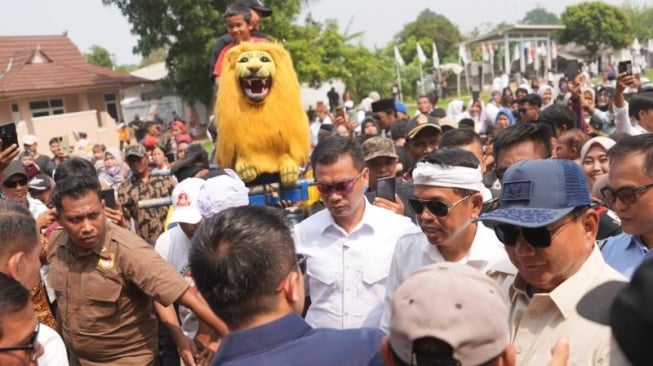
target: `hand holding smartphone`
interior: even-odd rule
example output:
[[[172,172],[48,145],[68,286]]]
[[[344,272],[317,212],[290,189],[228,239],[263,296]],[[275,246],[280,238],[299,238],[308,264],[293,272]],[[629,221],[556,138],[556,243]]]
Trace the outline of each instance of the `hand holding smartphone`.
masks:
[[[19,147],[16,128],[16,124],[13,122],[9,122],[11,123],[5,124],[0,126],[0,138],[2,141],[2,149],[3,151],[10,147],[11,145],[15,144]]]
[[[618,63],[618,73],[621,74],[625,72],[627,75],[632,76],[632,61],[628,60],[629,61],[622,61]]]
[[[114,209],[116,208],[115,196],[115,192],[114,189],[106,189],[101,191],[101,198],[104,202],[105,206]]]
[[[376,183],[376,196],[386,199],[390,201],[395,202],[396,188],[396,179],[393,175],[392,177],[377,178]]]

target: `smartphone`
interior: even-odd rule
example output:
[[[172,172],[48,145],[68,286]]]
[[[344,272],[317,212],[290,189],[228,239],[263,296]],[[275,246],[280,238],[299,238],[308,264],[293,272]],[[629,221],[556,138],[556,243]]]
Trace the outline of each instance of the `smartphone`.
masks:
[[[68,135],[64,135],[59,137],[60,144],[60,148],[62,152],[66,155],[68,155],[71,153],[70,149],[70,145]]]
[[[395,201],[396,187],[396,179],[393,175],[392,177],[377,178],[376,183],[376,196],[379,197],[384,198],[388,200],[393,202]]]
[[[116,208],[115,196],[115,192],[114,189],[106,189],[101,191],[101,198],[104,202],[106,207],[108,207],[114,209]]]
[[[618,63],[618,73],[620,74],[626,72],[629,76],[632,75],[632,61],[628,60],[629,61],[622,61]]]
[[[579,65],[578,60],[567,60],[566,65],[566,71],[565,73],[567,77],[570,81],[575,79],[579,72]]]
[[[18,147],[18,140],[16,128],[16,124],[13,122],[11,122],[0,126],[0,138],[2,141],[2,150],[9,148],[12,144],[16,144]]]
[[[480,92],[475,90],[473,91],[472,92],[472,97],[473,101],[474,101],[478,100],[480,96]]]

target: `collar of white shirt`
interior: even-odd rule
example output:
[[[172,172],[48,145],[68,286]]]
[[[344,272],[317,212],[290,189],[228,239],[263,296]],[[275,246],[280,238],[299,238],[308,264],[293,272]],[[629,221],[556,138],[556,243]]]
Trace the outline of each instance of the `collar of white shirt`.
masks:
[[[370,204],[363,194],[361,197],[365,206],[363,215],[359,223],[355,227],[350,234],[360,230],[369,230],[373,235],[375,231],[374,225],[385,221],[379,221],[379,215],[384,212],[380,211],[381,210],[387,211],[386,209],[380,208]],[[322,212],[318,213],[320,219],[315,223],[316,227],[321,227],[321,233],[323,234],[330,230],[336,230],[346,235],[347,235],[344,229],[334,221],[333,217],[326,207]]]
[[[480,223],[476,223],[476,232],[471,246],[465,258],[460,261],[480,270],[486,269],[489,263],[498,259],[499,253],[503,257],[505,252],[502,246],[496,238],[495,232]],[[446,262],[436,245],[431,245],[423,234],[424,239],[422,242],[422,250],[432,259],[434,263]]]

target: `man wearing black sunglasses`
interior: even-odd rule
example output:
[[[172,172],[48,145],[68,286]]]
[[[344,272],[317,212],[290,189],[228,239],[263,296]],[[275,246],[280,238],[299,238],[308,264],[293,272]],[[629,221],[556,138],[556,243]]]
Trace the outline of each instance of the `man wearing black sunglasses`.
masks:
[[[575,307],[582,296],[596,286],[611,280],[623,281],[625,278],[605,263],[595,242],[598,226],[598,214],[591,207],[590,195],[582,170],[578,164],[567,160],[526,160],[511,166],[504,175],[499,209],[481,215],[480,220],[493,226],[498,239],[504,244],[509,258],[515,268],[511,269],[508,263],[499,263],[487,273],[509,291],[510,307],[510,342],[515,346],[518,364],[530,365],[547,363],[548,352],[562,335],[569,337],[570,358],[579,364],[590,365],[600,364],[609,359],[610,331],[608,327],[592,323],[576,314]]]
[[[397,243],[387,281],[382,328],[386,331],[390,320],[390,312],[394,291],[415,270],[430,264],[448,261],[465,263],[484,272],[507,257],[501,244],[490,229],[473,221],[480,215],[483,199],[480,192],[483,185],[480,163],[473,153],[459,148],[448,148],[439,150],[427,155],[418,162],[413,172],[415,198],[409,199],[409,204],[416,213],[417,222],[423,232],[401,237]]]
[[[0,187],[6,199],[17,203],[28,209],[32,215],[37,221],[37,228],[42,229],[48,226],[54,221],[55,217],[54,210],[49,210],[45,204],[38,200],[33,198],[29,195],[28,182],[28,178],[24,167],[20,161],[12,161],[2,173],[2,186]]]
[[[18,282],[5,274],[0,273],[0,365],[22,365],[37,366],[37,361],[43,354],[43,346],[38,342],[39,324],[30,300],[30,292]]]
[[[257,365],[302,365],[327,366],[338,365],[367,366],[379,347],[383,334],[380,330],[367,328],[346,330],[312,328],[300,315],[304,307],[305,291],[304,281],[306,257],[296,254],[290,223],[280,210],[262,206],[246,206],[227,209],[210,217],[194,236],[189,258],[191,271],[198,289],[215,313],[225,321],[231,332],[223,340],[211,364],[236,366]]]
[[[37,311],[39,319],[50,324],[55,321],[48,306],[38,302],[37,297],[45,291],[41,288],[40,273],[41,264],[40,257],[42,250],[37,233],[35,221],[27,209],[17,203],[6,200],[0,200],[0,247],[0,274],[8,276],[17,281],[24,287],[33,291],[32,299],[37,305],[30,306]],[[57,332],[45,324],[41,324],[36,340],[40,343],[42,356],[38,362],[42,365],[50,365],[59,366],[68,365],[68,360],[64,344]],[[4,351],[0,348],[0,365],[11,364],[8,360],[3,358]],[[0,323],[3,323],[2,315],[11,311],[4,310],[0,304]],[[14,335],[23,334],[25,332],[16,332]],[[4,332],[0,331],[0,340]],[[13,335],[3,335],[8,338]],[[32,347],[32,352],[37,351]],[[1,290],[4,285],[0,285]],[[34,329],[33,325],[30,329]]]
[[[608,173],[608,183],[601,191],[603,197],[610,205],[621,221],[624,233],[610,239],[603,248],[602,252],[606,262],[627,277],[631,277],[636,268],[646,259],[653,257],[651,250],[653,246],[653,223],[650,218],[653,208],[653,160],[651,156],[653,149],[653,134],[643,134],[625,138],[619,142],[608,151],[610,162],[610,169]]]

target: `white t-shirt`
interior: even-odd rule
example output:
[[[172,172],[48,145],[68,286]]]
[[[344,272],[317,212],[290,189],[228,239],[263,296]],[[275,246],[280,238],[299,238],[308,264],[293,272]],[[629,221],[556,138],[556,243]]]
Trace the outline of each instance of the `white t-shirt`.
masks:
[[[188,258],[189,251],[191,246],[191,241],[183,231],[179,225],[161,234],[155,244],[155,250],[180,273],[185,280],[194,288],[195,284],[192,278]],[[179,315],[181,322],[181,327],[184,334],[191,339],[195,337],[199,325],[199,321],[196,315],[189,309],[180,305],[179,308]]]
[[[65,345],[60,335],[56,331],[44,324],[39,324],[38,343],[42,345],[44,352],[42,356],[38,358],[38,366],[68,366],[69,364]]]

